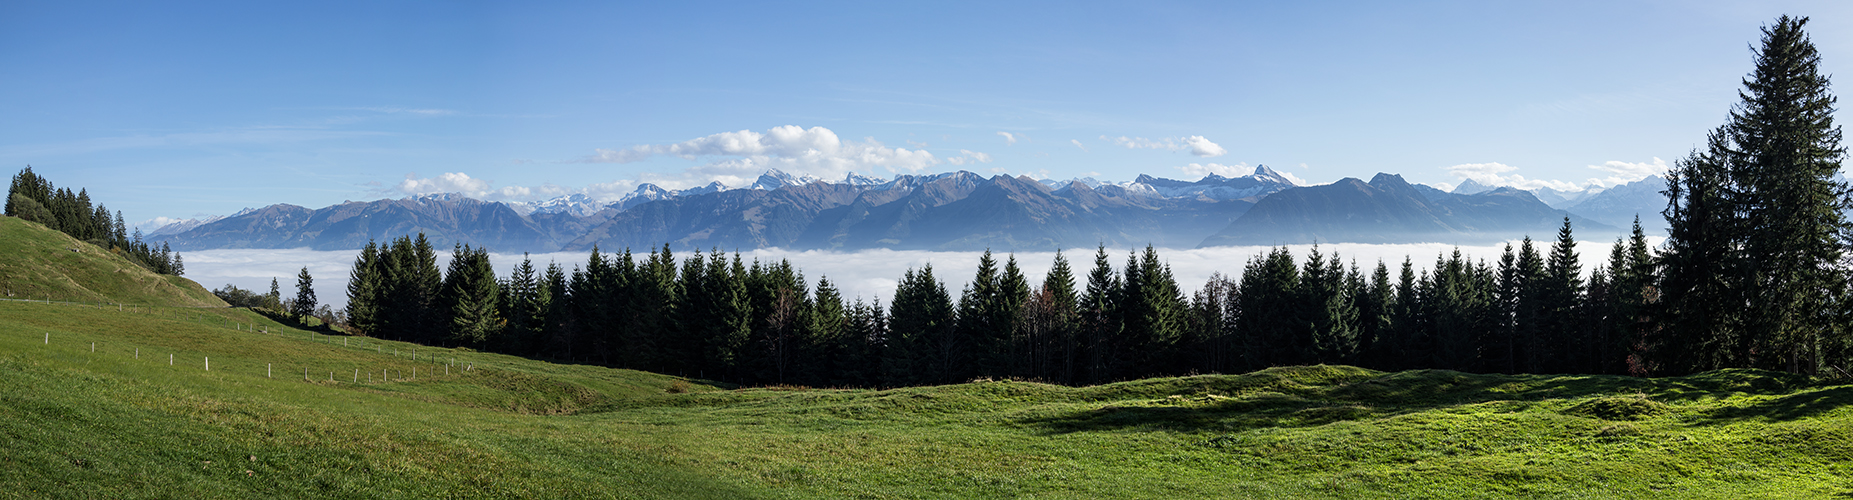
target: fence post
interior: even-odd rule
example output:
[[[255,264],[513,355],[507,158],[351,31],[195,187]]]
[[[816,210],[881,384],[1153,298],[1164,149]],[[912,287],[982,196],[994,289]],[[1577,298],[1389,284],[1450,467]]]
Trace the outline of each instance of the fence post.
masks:
[[[210,369],[209,357],[203,357],[204,358],[204,362],[205,370],[203,371],[209,371]]]

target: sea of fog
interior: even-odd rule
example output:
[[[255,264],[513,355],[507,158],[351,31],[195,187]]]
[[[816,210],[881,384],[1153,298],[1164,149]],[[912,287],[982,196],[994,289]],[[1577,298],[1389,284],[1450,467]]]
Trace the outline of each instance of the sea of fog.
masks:
[[[930,265],[955,297],[974,274],[981,252],[902,251],[881,249],[850,252],[773,249],[741,252],[743,259],[767,261],[789,260],[813,285],[820,276],[830,278],[850,301],[857,298],[887,302],[904,270]],[[213,290],[228,284],[265,293],[274,277],[285,297],[294,297],[298,272],[305,266],[314,278],[314,286],[319,302],[345,307],[345,286],[358,250],[322,251],[303,249],[228,249],[184,252],[185,276]],[[1463,246],[1439,243],[1412,244],[1321,244],[1323,253],[1337,252],[1346,262],[1355,261],[1368,272],[1380,260],[1390,265],[1393,274],[1407,256],[1420,269],[1431,268],[1437,257],[1458,250],[1474,260],[1496,261],[1505,245]],[[1272,247],[1254,246],[1193,249],[1158,249],[1161,259],[1167,262],[1186,293],[1195,292],[1215,273],[1237,277],[1249,258],[1269,251]],[[1034,287],[1052,265],[1054,252],[1015,252],[1015,257]],[[580,251],[528,255],[540,270],[553,261],[570,270],[584,265],[589,255]],[[1577,246],[1585,272],[1607,261],[1611,242],[1582,242]],[[1093,264],[1095,248],[1064,252],[1081,286]],[[520,254],[490,254],[498,273],[505,278],[524,257]],[[1107,249],[1116,271],[1122,268],[1130,254],[1144,249]],[[1290,245],[1297,262],[1304,259],[1312,245]],[[449,252],[439,252],[439,266],[444,269],[450,258]],[[1548,251],[1549,241],[1538,242],[1541,253]],[[997,254],[1000,269],[1008,254]]]

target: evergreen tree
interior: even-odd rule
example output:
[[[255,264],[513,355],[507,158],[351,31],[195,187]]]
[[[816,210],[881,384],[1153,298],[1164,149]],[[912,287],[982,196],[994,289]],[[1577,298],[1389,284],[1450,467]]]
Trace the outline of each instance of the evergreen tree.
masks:
[[[501,287],[502,297],[501,301],[502,317],[507,321],[501,351],[520,354],[533,354],[546,326],[548,313],[551,308],[552,297],[545,281],[545,276],[538,273],[525,253],[522,263],[515,267]]]
[[[1425,298],[1420,295],[1418,290],[1420,281],[1413,265],[1412,258],[1406,257],[1400,268],[1392,312],[1392,332],[1384,352],[1391,353],[1390,369],[1404,369],[1423,364],[1417,361],[1432,353],[1426,350],[1426,341],[1422,310],[1422,302]]]
[[[1546,262],[1543,280],[1539,288],[1543,310],[1542,322],[1549,351],[1545,353],[1547,370],[1558,373],[1577,372],[1587,361],[1575,347],[1585,345],[1589,340],[1587,331],[1579,316],[1584,312],[1578,309],[1583,304],[1584,283],[1570,220],[1566,215]]]
[[[1148,245],[1142,253],[1129,257],[1122,285],[1121,311],[1123,324],[1122,337],[1127,345],[1134,377],[1184,371],[1177,368],[1177,343],[1182,335],[1185,301],[1169,267],[1161,261],[1154,247]]]
[[[1494,301],[1494,316],[1482,354],[1483,368],[1490,372],[1505,373],[1518,373],[1519,338],[1517,312],[1523,287],[1517,255],[1512,245],[1506,243],[1496,266],[1497,280]]]
[[[1231,341],[1229,312],[1235,310],[1227,303],[1233,297],[1232,290],[1236,284],[1219,273],[1214,273],[1198,291],[1192,294],[1183,323],[1184,338],[1179,341],[1180,348],[1189,356],[1184,361],[1188,369],[1214,373],[1234,371],[1238,359],[1235,347]]]
[[[1847,330],[1828,313],[1848,285],[1843,263],[1843,242],[1853,229],[1844,212],[1853,208],[1848,186],[1838,176],[1846,149],[1840,145],[1841,129],[1832,122],[1836,99],[1829,91],[1829,78],[1819,73],[1820,55],[1803,29],[1809,19],[1784,16],[1773,26],[1765,26],[1754,72],[1743,83],[1742,99],[1719,132],[1726,139],[1722,153],[1734,182],[1731,207],[1741,216],[1741,266],[1737,278],[1746,301],[1740,339],[1735,343],[1732,358],[1751,366],[1815,374],[1821,365],[1819,345],[1844,335]]]
[[[350,278],[347,285],[347,303],[348,331],[352,334],[375,335],[380,324],[378,290],[382,286],[380,273],[377,268],[379,257],[377,244],[370,240],[357,257],[350,271]]]
[[[1001,289],[995,259],[988,249],[980,258],[973,280],[964,288],[959,301],[956,334],[959,339],[947,348],[949,380],[963,380],[975,375],[995,376],[1003,374],[1002,357],[1010,331],[1006,329],[1008,321],[1000,323]]]
[[[318,304],[316,294],[313,288],[313,279],[306,266],[301,269],[297,278],[297,292],[289,312],[290,316],[299,322],[306,324],[308,319],[313,315]]]
[[[1526,237],[1522,242],[1514,269],[1516,293],[1513,316],[1514,339],[1513,344],[1518,347],[1512,357],[1519,367],[1517,371],[1523,373],[1541,373],[1547,370],[1547,354],[1549,346],[1547,337],[1548,321],[1547,309],[1545,305],[1545,261],[1530,238]]]
[[[1358,308],[1360,319],[1359,352],[1361,365],[1372,368],[1381,368],[1389,365],[1390,360],[1385,348],[1394,326],[1392,319],[1392,309],[1395,299],[1395,288],[1390,280],[1389,269],[1383,261],[1379,260],[1372,274],[1365,294],[1359,297]]]
[[[1098,248],[1095,258],[1095,265],[1088,276],[1087,288],[1079,303],[1082,324],[1085,365],[1083,379],[1087,383],[1100,383],[1116,380],[1121,358],[1119,341],[1121,332],[1120,313],[1120,282],[1112,269],[1104,245]]]
[[[444,280],[438,302],[446,309],[441,313],[447,321],[446,344],[470,346],[480,349],[494,343],[504,324],[498,314],[499,286],[486,250],[463,245],[455,250]]]
[[[1304,352],[1312,353],[1309,363],[1342,363],[1352,361],[1357,342],[1358,310],[1351,294],[1353,288],[1347,285],[1347,277],[1338,254],[1321,255],[1316,246],[1309,255],[1301,274],[1300,288],[1301,306],[1307,319],[1310,332]]]
[[[1284,246],[1272,250],[1265,255],[1252,258],[1244,269],[1239,287],[1239,315],[1236,319],[1236,332],[1242,337],[1243,371],[1275,366],[1307,363],[1313,357],[1310,324],[1301,294],[1301,274],[1290,252]]]
[[[955,383],[953,368],[958,361],[956,357],[963,349],[956,334],[956,314],[945,286],[933,276],[930,264],[917,271],[910,269],[906,271],[897,287],[890,311],[887,342],[881,361],[882,380],[885,385],[894,386]]]
[[[1081,340],[1077,338],[1078,328],[1077,294],[1071,267],[1062,252],[1057,250],[1050,272],[1044,278],[1041,285],[1022,306],[1016,322],[1014,339],[1015,351],[1013,374],[1060,383],[1072,383],[1078,366]]]
[[[849,313],[837,288],[827,277],[820,277],[811,298],[812,308],[805,331],[807,335],[806,346],[812,354],[805,357],[813,366],[805,383],[811,385],[849,386],[859,384],[850,374],[860,373],[859,365],[865,362],[862,358],[862,342],[855,339],[850,326]]]
[[[675,347],[677,327],[674,308],[680,299],[676,263],[671,249],[665,244],[660,250],[653,250],[637,269],[635,278],[631,282],[631,292],[626,296],[629,302],[627,324],[622,342],[624,346],[623,364],[632,368],[663,371],[688,365],[677,366],[675,360],[682,359]]]
[[[569,341],[572,324],[572,305],[575,299],[571,294],[568,275],[562,266],[556,263],[550,263],[546,271],[544,286],[550,299],[545,317],[545,323],[537,341],[538,345],[533,348],[538,353],[561,353],[566,351],[566,346]]]
[[[989,373],[997,375],[1022,374],[1021,370],[1015,369],[1020,365],[1015,361],[1025,357],[1021,343],[1013,341],[1013,335],[1017,330],[1022,317],[1022,309],[1030,299],[1031,291],[1026,278],[1013,255],[1009,255],[997,284],[997,292],[991,307],[992,323],[998,331],[994,334]]]
[[[871,386],[884,384],[882,370],[889,343],[888,317],[879,301],[866,303],[859,298],[846,308],[845,326],[846,356],[837,360],[838,385]]]

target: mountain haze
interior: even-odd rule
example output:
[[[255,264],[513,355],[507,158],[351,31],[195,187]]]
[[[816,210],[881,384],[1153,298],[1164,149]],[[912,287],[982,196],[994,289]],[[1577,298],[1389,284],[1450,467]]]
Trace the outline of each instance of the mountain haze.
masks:
[[[1472,195],[1426,193],[1397,175],[1380,173],[1368,182],[1349,177],[1329,185],[1294,188],[1266,197],[1222,230],[1203,241],[1202,246],[1303,244],[1316,242],[1387,243],[1447,242],[1464,244],[1493,242],[1531,235],[1538,238],[1553,235],[1565,216],[1569,216],[1576,230],[1611,234],[1616,228],[1548,207],[1529,192],[1508,188],[1498,188]]]
[[[746,187],[732,188],[717,183],[676,191],[644,183],[618,200],[597,200],[579,194],[538,202],[491,202],[450,194],[347,203],[316,209],[282,203],[161,231],[174,249],[263,248],[357,249],[367,243],[423,232],[440,248],[464,243],[506,253],[658,248],[743,250],[769,247],[851,251],[864,249],[1041,251],[1092,247],[1098,245],[1179,247],[1324,242],[1395,243],[1433,241],[1469,243],[1550,234],[1565,216],[1527,192],[1501,186],[1468,196],[1405,182],[1400,176],[1381,174],[1368,183],[1353,178],[1322,186],[1300,186],[1264,165],[1250,175],[1185,181],[1142,175],[1130,182],[1111,183],[1085,179],[1054,181],[1002,175],[986,177],[968,171],[877,179],[852,174],[835,183],[771,170]],[[1579,231],[1614,231],[1614,227],[1573,215]]]

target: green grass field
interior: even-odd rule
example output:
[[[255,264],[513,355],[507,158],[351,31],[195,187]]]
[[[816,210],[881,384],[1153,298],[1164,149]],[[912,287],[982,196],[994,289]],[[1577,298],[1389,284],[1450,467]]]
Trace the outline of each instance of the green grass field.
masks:
[[[55,304],[5,302],[0,311],[0,496],[24,498],[236,497],[487,498],[601,497],[1096,498],[1294,497],[1835,498],[1853,494],[1853,389],[1771,372],[1732,371],[1669,379],[1473,375],[1441,371],[1383,373],[1348,367],[1279,368],[1250,374],[1152,379],[1080,389],[1004,380],[898,390],[730,389],[649,373],[547,363],[480,353],[313,334],[271,325],[269,334],[232,329],[226,323],[260,323],[262,318],[243,310],[156,309],[157,315]]]
[[[1249,374],[1153,379],[1079,388],[1002,380],[882,391],[723,387],[697,380],[301,331],[247,310],[229,309],[190,280],[141,274],[120,258],[28,223],[0,217],[0,276],[22,293],[0,303],[0,498],[1732,498],[1853,498],[1853,385],[1758,371],[1724,371],[1679,378],[1475,375],[1443,371],[1381,372],[1334,366],[1279,368]],[[79,303],[20,302],[36,292]]]

